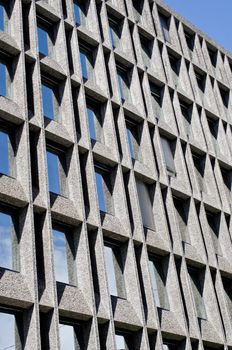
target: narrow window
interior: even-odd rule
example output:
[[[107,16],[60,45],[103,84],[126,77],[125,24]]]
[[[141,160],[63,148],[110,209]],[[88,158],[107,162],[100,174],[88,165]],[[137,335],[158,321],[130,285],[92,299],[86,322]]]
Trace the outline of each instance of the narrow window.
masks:
[[[170,53],[168,54],[169,58],[170,64],[173,74],[175,80],[177,79],[179,75],[180,65],[180,59],[176,57]]]
[[[221,170],[222,178],[224,183],[225,189],[227,193],[228,198],[231,199],[231,186],[232,182],[231,171],[230,169],[226,169],[222,167],[221,166]]]
[[[11,71],[6,62],[9,61],[9,57],[6,57],[6,60],[4,60],[0,59],[0,95],[9,98],[13,97],[12,96],[12,84]]]
[[[206,78],[204,74],[199,72],[199,71],[195,69],[195,71],[194,69],[196,79],[198,86],[199,90],[203,93],[204,93],[205,89]]]
[[[77,285],[76,278],[76,272],[74,266],[74,255],[73,238],[70,232],[65,231],[54,227],[52,231],[53,241],[54,261],[55,273],[56,281],[68,284]]]
[[[152,285],[153,294],[156,306],[163,309],[169,310],[169,304],[167,291],[166,286],[166,278],[164,268],[164,259],[158,256],[151,255],[149,258],[149,268]]]
[[[60,320],[59,327],[60,349],[61,350],[77,350],[87,349],[86,345],[88,342],[88,336],[86,331],[86,327],[88,330],[88,326],[81,322],[77,321],[71,322],[64,320]]]
[[[207,319],[206,314],[205,306],[203,297],[204,273],[203,271],[189,266],[188,268],[188,272],[190,277],[191,284],[193,296],[194,297],[195,305],[197,313],[197,317],[201,318],[202,319]]]
[[[4,309],[0,310],[0,333],[2,333],[0,337],[0,348],[3,349],[22,349],[22,335],[20,331],[20,325],[22,322],[19,312],[14,312],[10,310],[5,309],[3,310]]]
[[[166,41],[170,43],[171,43],[171,40],[169,32],[170,20],[171,19],[167,17],[160,13],[159,14],[160,22],[163,34],[163,36],[165,40]]]
[[[193,108],[192,104],[189,104],[184,101],[185,100],[180,100],[180,106],[182,114],[185,127],[187,134],[189,134],[190,130],[192,115],[192,108]]]
[[[82,76],[85,82],[86,81],[93,77],[93,59],[92,52],[89,48],[84,45],[80,44],[80,59],[82,72]]]
[[[145,37],[144,35],[140,34],[140,41],[142,50],[142,54],[144,63],[147,67],[150,65],[150,61],[152,54],[152,41]]]
[[[8,32],[9,30],[9,20],[8,11],[9,11],[6,4],[0,3],[0,31],[4,32]]]
[[[139,160],[140,153],[139,151],[140,143],[139,126],[133,121],[129,119],[126,119],[126,124],[127,136],[129,147],[131,158],[135,160]]]
[[[103,142],[103,130],[102,126],[103,122],[103,118],[102,113],[103,115],[103,108],[104,108],[101,103],[88,98],[87,101],[87,111],[89,128],[90,138],[95,141]]]
[[[143,10],[144,2],[144,0],[139,1],[137,0],[132,0],[134,11],[135,20],[138,22],[140,22]]]
[[[150,82],[150,86],[152,101],[152,105],[155,113],[155,117],[159,119],[161,111],[162,111],[161,108],[162,107],[163,97],[164,87],[158,85]]]
[[[186,31],[184,31],[184,33],[187,45],[190,51],[193,51],[195,38],[195,34],[192,34]]]
[[[219,89],[221,97],[222,102],[225,107],[228,108],[229,98],[229,90],[225,89],[221,87],[219,87]]]
[[[175,208],[176,210],[176,215],[179,228],[182,237],[182,241],[186,243],[191,244],[188,228],[187,223],[188,225],[188,219],[189,203],[185,203],[187,202],[183,200],[176,197],[173,198]]]
[[[122,24],[120,20],[117,18],[113,18],[115,17],[110,16],[108,20],[109,22],[109,33],[111,42],[113,49],[114,49],[120,46],[120,42],[122,29],[121,28]]]
[[[85,5],[85,1],[78,0],[74,0],[73,2],[74,18],[76,26],[81,26],[79,25],[86,26],[86,19],[87,13]]]
[[[42,81],[42,95],[43,111],[44,117],[48,118],[49,119],[59,121],[60,117],[59,113],[60,107],[59,109],[60,103],[60,98],[59,89],[56,85],[51,83],[51,84],[44,81],[43,83]]]
[[[121,246],[116,243],[109,241],[104,240],[104,249],[106,268],[107,274],[108,284],[110,295],[125,298],[126,296],[125,286],[123,274],[123,269],[121,253]]]
[[[220,215],[218,214],[212,213],[208,211],[207,210],[206,215],[207,219],[211,235],[212,238],[215,251],[216,254],[222,256],[222,252],[221,247],[219,241],[219,237],[220,219]]]
[[[18,247],[17,226],[16,220],[13,214],[9,213],[4,211],[0,211],[0,223],[1,227],[0,238],[0,266],[4,268],[16,271],[19,271],[19,256]]]
[[[195,153],[192,153],[193,161],[197,177],[198,182],[200,189],[202,192],[206,192],[206,188],[204,180],[205,162],[205,157]]]
[[[213,66],[214,67],[216,67],[217,61],[217,51],[215,51],[209,47],[208,46],[208,51],[211,63]]]
[[[207,120],[210,132],[216,142],[217,139],[218,131],[218,120],[214,119],[207,115]]]
[[[111,185],[110,174],[109,170],[104,167],[100,166],[95,166],[95,173],[97,189],[98,200],[99,208],[101,212],[113,213],[113,205],[112,190]]]
[[[132,333],[126,332],[120,330],[116,330],[115,335],[116,350],[131,350],[135,348],[134,346],[133,335]]]
[[[52,147],[47,147],[47,159],[48,173],[49,191],[54,193],[57,194],[63,195],[67,194],[67,185],[66,172],[65,155],[62,151],[60,152],[54,148]]]
[[[52,57],[54,53],[54,41],[53,32],[50,24],[44,20],[40,19],[38,19],[37,30],[38,35],[38,39],[39,53],[43,55],[44,56],[48,56]]]
[[[13,142],[12,137],[8,131],[6,130],[0,129],[0,151],[1,149],[0,158],[0,173],[5,174],[3,175],[15,176],[15,162],[13,146]]]
[[[130,85],[128,73],[128,69],[124,68],[126,67],[118,66],[117,64],[117,75],[118,87],[120,95],[122,102],[131,100],[130,99]]]
[[[161,142],[164,158],[166,166],[167,171],[171,172],[172,174],[176,174],[175,166],[174,161],[173,153],[172,148],[171,141],[164,137],[161,137]]]
[[[154,216],[149,188],[147,184],[137,179],[136,178],[136,183],[139,201],[140,208],[143,224],[146,228],[151,228],[149,229],[155,230]]]

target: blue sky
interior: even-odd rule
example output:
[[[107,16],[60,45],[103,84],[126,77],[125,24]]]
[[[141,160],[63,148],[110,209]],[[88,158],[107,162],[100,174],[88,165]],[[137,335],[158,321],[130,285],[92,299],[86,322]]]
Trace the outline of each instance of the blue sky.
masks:
[[[191,22],[197,27],[207,34],[215,41],[219,44],[224,47],[228,50],[232,52],[232,0],[165,0],[164,2],[175,10]]]

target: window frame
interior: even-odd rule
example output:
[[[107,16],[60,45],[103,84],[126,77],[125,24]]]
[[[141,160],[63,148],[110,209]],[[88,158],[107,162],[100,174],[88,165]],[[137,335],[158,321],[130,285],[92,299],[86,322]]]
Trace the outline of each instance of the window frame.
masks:
[[[105,110],[105,104],[98,101],[88,96],[86,96],[86,111],[88,119],[89,132],[90,138],[93,141],[97,141],[101,143],[104,143],[104,131],[103,126],[104,122]],[[94,128],[94,132],[96,136],[96,138],[91,137],[91,123]],[[89,110],[92,112],[93,116],[93,120],[91,122],[89,114]]]
[[[67,156],[64,148],[59,148],[59,147],[51,142],[47,142],[46,145],[46,156],[48,152],[49,153],[50,153],[57,156],[58,160],[58,164],[59,180],[58,178],[59,186],[59,193],[54,192],[50,190],[49,179],[49,175],[48,156],[47,159],[47,163],[48,183],[48,188],[50,193],[61,196],[67,198],[69,193],[68,188],[68,177]]]
[[[96,186],[97,190],[97,194],[99,210],[101,214],[107,214],[114,215],[114,210],[113,191],[111,181],[111,170],[107,167],[102,164],[96,162],[94,166]],[[105,210],[100,209],[100,201],[97,182],[96,173],[100,175],[102,179],[103,183],[102,188],[104,195],[104,202]]]
[[[129,77],[130,72],[128,72],[128,68],[116,63],[116,68],[117,80],[118,90],[122,103],[127,102],[129,102],[130,103],[132,99],[130,88],[131,88],[131,82],[130,75]]]
[[[54,25],[47,20],[37,15],[37,29],[38,47],[38,51],[40,56],[43,57],[49,57],[54,59],[55,57],[55,50],[56,44],[55,46],[56,41],[55,34]],[[46,39],[47,53],[40,51],[40,44],[39,33],[38,29],[39,29],[46,33]]]
[[[125,281],[124,274],[124,264],[122,259],[122,255],[123,243],[107,238],[109,237],[105,237],[103,238],[104,248],[104,255],[106,270],[107,279],[109,292],[111,297],[114,297],[122,299],[127,299],[127,294]],[[105,248],[107,248],[111,249],[112,260],[113,264],[113,270],[115,286],[112,287],[110,284],[110,280],[109,276],[111,275],[112,277],[112,271],[108,270],[106,251]],[[111,290],[113,289],[116,288],[116,293],[111,294]]]
[[[61,106],[62,101],[60,87],[58,83],[58,82],[49,78],[45,78],[43,75],[41,78],[41,88],[42,106],[44,119],[51,120],[61,123],[62,119]],[[44,113],[43,86],[51,90],[52,94],[52,103],[53,117],[51,118]]]
[[[164,265],[168,261],[164,261],[169,257],[167,256],[160,256],[156,254],[152,253],[148,253],[149,274],[150,276],[151,283],[153,296],[155,305],[159,309],[170,311],[170,306],[168,293],[166,284],[167,282],[167,273],[166,269],[164,269]],[[154,285],[155,282],[155,287]]]
[[[7,215],[11,218],[11,239],[12,257],[11,255],[12,263],[12,268],[1,266],[0,267],[2,269],[11,271],[16,273],[20,273],[21,268],[20,253],[20,241],[21,237],[20,226],[19,218],[20,212],[16,211],[15,207],[11,207],[2,203],[0,203],[0,216],[2,212],[2,214]],[[12,234],[13,236],[13,241],[12,238]]]

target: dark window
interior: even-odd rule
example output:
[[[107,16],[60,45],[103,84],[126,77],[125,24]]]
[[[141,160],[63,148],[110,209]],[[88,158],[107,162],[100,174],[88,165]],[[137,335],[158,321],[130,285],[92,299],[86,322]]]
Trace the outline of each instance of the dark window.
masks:
[[[153,109],[154,107],[155,112],[159,113],[160,109],[162,106],[163,97],[164,87],[158,85],[150,82],[150,87],[152,99]],[[160,115],[156,116],[159,117]]]
[[[178,76],[179,74],[180,59],[176,57],[170,53],[168,54],[171,67],[174,73]]]
[[[228,108],[229,98],[229,90],[225,89],[224,89],[221,87],[219,87],[219,89],[221,97],[223,104],[226,108]]]
[[[216,67],[217,61],[217,51],[215,51],[208,47],[208,51],[211,62],[214,67]]]
[[[230,192],[231,190],[232,179],[231,174],[231,170],[226,169],[222,167],[221,168],[221,172],[224,184],[225,184],[226,187]]]
[[[163,34],[165,41],[166,41],[170,43],[171,43],[171,41],[169,31],[170,21],[170,17],[166,17],[166,16],[160,13],[159,14],[160,22]]]
[[[145,65],[148,66],[150,65],[150,61],[152,54],[152,44],[153,46],[152,40],[148,39],[148,38],[141,34],[139,34],[140,38],[140,40],[142,51],[143,60]]]
[[[193,51],[195,38],[195,34],[192,34],[186,31],[184,31],[184,33],[187,45],[190,50]]]
[[[153,205],[151,197],[151,186],[137,179],[136,180],[136,184],[139,202],[140,210],[143,223],[144,227],[154,230],[155,230],[154,216],[153,211]]]
[[[184,116],[184,121],[186,129],[188,129],[191,123],[192,115],[192,104],[189,104],[184,101],[185,100],[180,100],[180,106],[182,114],[183,118]]]
[[[213,136],[215,140],[217,139],[218,131],[218,120],[212,118],[208,116],[207,115],[207,120],[211,135]]]
[[[205,74],[200,73],[199,71],[195,70],[195,75],[198,86],[199,89],[204,93],[205,88],[206,78]]]

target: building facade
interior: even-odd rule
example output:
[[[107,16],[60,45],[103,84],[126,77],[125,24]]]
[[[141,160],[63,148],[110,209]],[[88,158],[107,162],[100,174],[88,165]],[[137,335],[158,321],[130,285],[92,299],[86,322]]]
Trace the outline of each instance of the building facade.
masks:
[[[0,349],[121,350],[173,350],[232,349],[232,223],[231,219],[232,129],[232,55],[159,1],[139,0],[1,0],[0,6]]]

